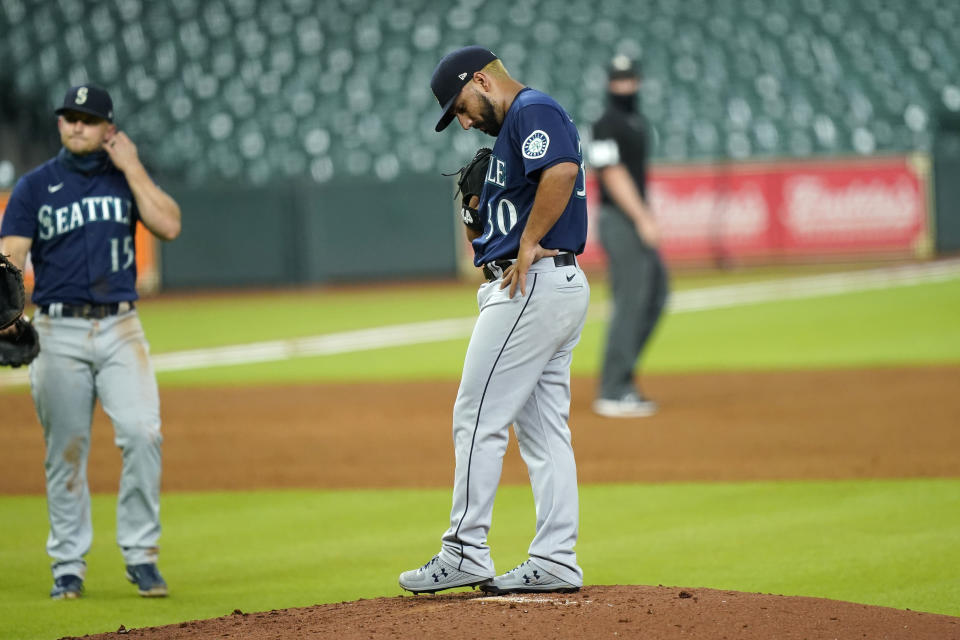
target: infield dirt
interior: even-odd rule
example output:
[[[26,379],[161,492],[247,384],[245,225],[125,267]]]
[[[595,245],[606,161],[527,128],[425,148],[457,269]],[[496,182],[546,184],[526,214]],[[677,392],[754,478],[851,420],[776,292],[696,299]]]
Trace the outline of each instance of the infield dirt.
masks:
[[[928,477],[960,477],[960,366],[901,369],[664,375],[646,379],[645,390],[661,404],[661,412],[652,418],[624,420],[599,418],[590,412],[594,381],[574,379],[571,424],[581,483]],[[478,593],[386,598],[262,613],[247,613],[150,629],[129,630],[92,637],[183,638],[217,637],[268,638],[321,637],[353,638],[410,637],[500,638],[504,637],[595,638],[605,637],[783,639],[858,638],[960,639],[960,618],[815,599],[660,586],[587,586],[578,594],[537,598],[484,598]],[[457,387],[452,381],[392,384],[330,384],[289,387],[162,389],[165,491],[277,488],[447,487],[453,474],[450,416]],[[0,493],[17,494],[43,492],[43,442],[28,393],[2,395],[4,429],[0,430]],[[108,420],[97,410],[88,472],[92,492],[115,492],[120,463]],[[503,483],[526,484],[528,476],[513,442],[504,465]],[[448,464],[416,464],[416,460],[448,460]]]
[[[935,477],[960,477],[960,366],[904,369],[737,373],[655,376],[645,380],[646,391],[662,408],[654,418],[607,420],[589,410],[595,388],[592,379],[574,379],[570,422],[581,483]],[[164,443],[164,491],[284,488],[379,488],[452,486],[453,456],[450,421],[457,385],[456,381],[384,384],[327,384],[281,387],[174,388],[161,390]],[[3,394],[3,424],[0,435],[0,494],[44,493],[42,436],[29,394]],[[113,443],[113,430],[101,409],[96,410],[88,472],[92,492],[116,492],[121,459]],[[503,483],[528,484],[526,471],[512,437],[503,470]]]

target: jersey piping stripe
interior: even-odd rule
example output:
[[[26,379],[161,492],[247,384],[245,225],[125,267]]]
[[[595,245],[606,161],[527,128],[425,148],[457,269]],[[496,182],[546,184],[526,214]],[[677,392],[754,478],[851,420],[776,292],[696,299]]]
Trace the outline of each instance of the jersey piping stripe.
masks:
[[[470,506],[470,478],[474,448],[484,401],[490,382],[500,358],[522,317],[534,293],[537,281],[537,274],[533,273],[533,282],[526,301],[509,333],[505,339],[489,373],[481,397],[471,443],[467,466],[467,474],[465,491],[466,495],[464,509],[454,534],[459,538],[459,532]],[[463,557],[463,543],[460,542],[460,558],[457,569],[462,571]]]

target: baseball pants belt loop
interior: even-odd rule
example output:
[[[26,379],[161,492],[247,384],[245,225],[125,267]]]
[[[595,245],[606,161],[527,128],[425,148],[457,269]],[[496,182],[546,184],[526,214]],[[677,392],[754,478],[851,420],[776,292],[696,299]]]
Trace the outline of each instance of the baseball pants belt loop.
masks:
[[[135,308],[134,302],[130,301],[116,303],[75,305],[63,303],[53,303],[39,306],[40,312],[51,317],[68,317],[90,319],[102,319],[106,317],[125,313]]]
[[[509,259],[507,260],[498,260],[486,263],[482,267],[484,276],[488,282],[492,282],[502,277],[504,270],[514,263],[517,259]],[[552,257],[553,262],[556,267],[572,266],[576,265],[576,260],[575,255],[571,252],[564,252]]]

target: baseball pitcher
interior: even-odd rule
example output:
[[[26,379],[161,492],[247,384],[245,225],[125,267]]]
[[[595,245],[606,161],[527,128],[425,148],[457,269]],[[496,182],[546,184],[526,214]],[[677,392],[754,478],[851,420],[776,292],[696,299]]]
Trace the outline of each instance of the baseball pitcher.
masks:
[[[487,280],[478,291],[479,314],[467,352],[452,421],[456,466],[450,522],[438,554],[421,567],[400,574],[399,586],[416,594],[463,586],[478,586],[488,593],[577,591],[584,579],[574,550],[579,523],[576,467],[568,425],[571,359],[586,319],[590,288],[574,257],[584,250],[587,226],[585,191],[579,135],[571,118],[555,100],[514,80],[494,54],[482,47],[472,45],[445,55],[434,71],[431,87],[444,112],[435,129],[441,131],[456,118],[464,130],[475,128],[497,139],[491,151],[482,150],[461,175],[463,216],[475,253],[475,265],[482,268]],[[536,506],[536,531],[525,560],[512,570],[498,576],[486,541],[511,423],[529,473]]]

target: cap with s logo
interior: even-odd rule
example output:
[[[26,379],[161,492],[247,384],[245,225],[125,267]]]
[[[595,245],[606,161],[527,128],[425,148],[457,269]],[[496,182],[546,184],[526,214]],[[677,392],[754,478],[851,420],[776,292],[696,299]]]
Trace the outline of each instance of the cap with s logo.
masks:
[[[482,47],[474,45],[461,48],[449,53],[441,59],[434,71],[431,81],[431,88],[443,111],[442,115],[435,128],[438,133],[447,127],[454,117],[453,106],[462,89],[469,81],[475,72],[481,70],[489,63],[497,59],[496,55]]]
[[[54,112],[59,115],[67,111],[74,111],[97,116],[109,122],[113,122],[114,113],[112,100],[107,91],[100,87],[92,84],[85,84],[72,87],[66,92],[63,105]]]

